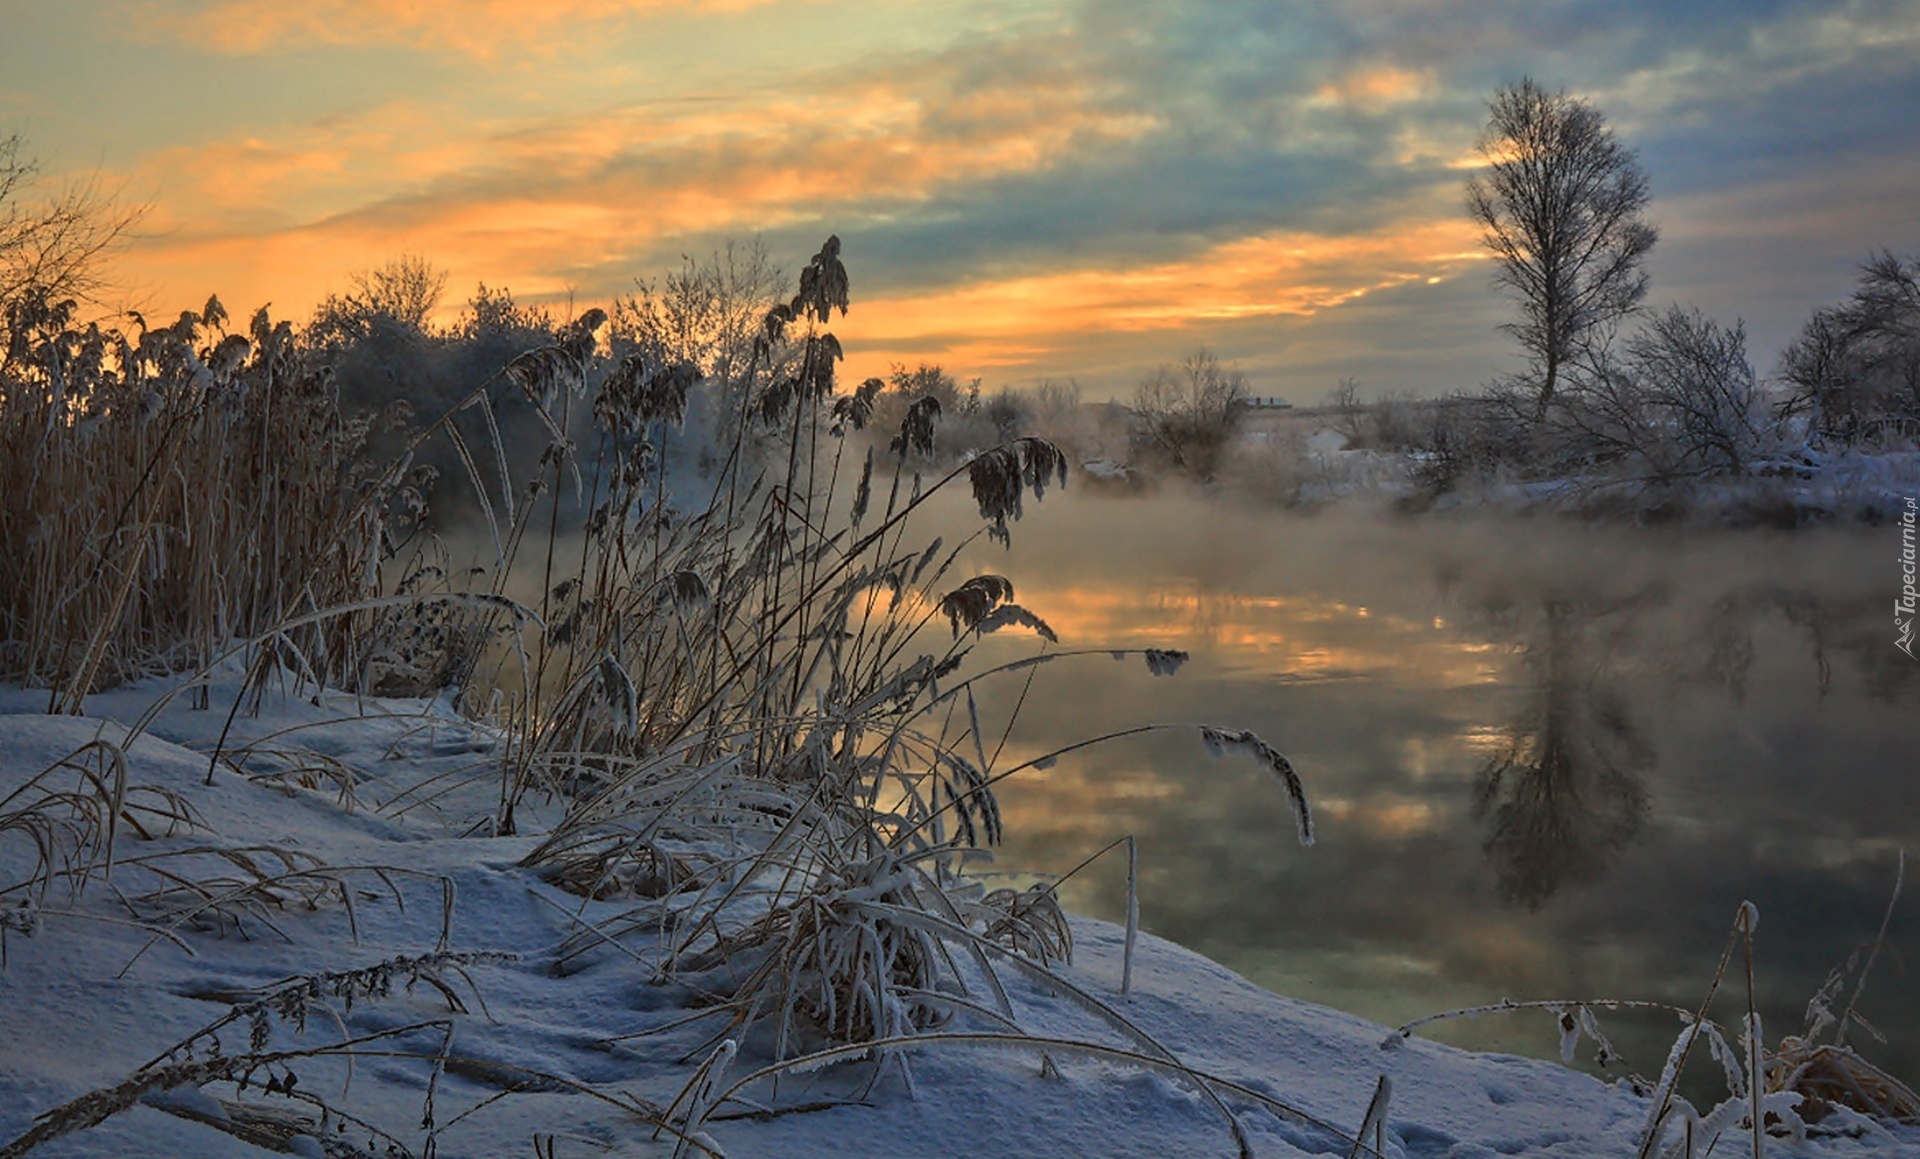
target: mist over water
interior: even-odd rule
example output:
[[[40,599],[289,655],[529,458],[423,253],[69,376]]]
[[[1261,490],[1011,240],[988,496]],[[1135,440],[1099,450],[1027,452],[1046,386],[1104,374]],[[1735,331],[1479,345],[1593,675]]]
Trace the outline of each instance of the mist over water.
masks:
[[[1251,728],[1294,760],[1317,810],[1319,844],[1303,850],[1279,788],[1247,760],[1211,760],[1191,733],[1160,734],[1089,749],[1001,783],[1006,832],[998,868],[1060,873],[1123,833],[1140,839],[1142,925],[1219,960],[1266,987],[1394,1024],[1437,1011],[1509,998],[1654,999],[1695,1008],[1705,994],[1740,901],[1758,904],[1757,995],[1770,1039],[1801,1030],[1806,1004],[1833,966],[1871,942],[1892,888],[1898,848],[1920,851],[1920,670],[1893,648],[1889,604],[1898,585],[1897,530],[1841,527],[1784,534],[1585,526],[1548,518],[1393,518],[1346,510],[1302,517],[1181,494],[1119,500],[1075,491],[1030,508],[1008,551],[983,547],[970,562],[1013,579],[1019,601],[1058,630],[1062,649],[1148,647],[1189,649],[1194,659],[1173,677],[1151,677],[1138,658],[1069,657],[991,686],[981,706],[989,743],[1024,696],[998,769],[1076,740],[1150,720]],[[1920,1054],[1913,1032],[1920,985],[1901,960],[1920,964],[1920,922],[1906,900],[1859,1007],[1892,1041],[1862,1043],[1869,1057],[1911,1080]],[[1558,1049],[1550,1017],[1540,1012],[1452,1022],[1430,1029],[1440,1039],[1551,1057]],[[1601,1021],[1634,1070],[1655,1074],[1678,1027],[1670,1016],[1613,1015]],[[1064,886],[1070,909],[1117,921],[1125,915],[1124,861],[1110,856]],[[1031,654],[1039,641],[1003,633],[980,641],[975,660]],[[1728,981],[1714,1010],[1729,1020],[1744,1006],[1743,985]],[[966,527],[966,503],[956,499],[935,520]]]
[[[996,772],[1087,738],[1153,721],[1250,729],[1293,759],[1315,809],[1318,843],[1302,849],[1284,795],[1267,773],[1242,757],[1210,758],[1192,729],[1128,738],[1082,750],[998,783],[1006,839],[987,868],[1024,877],[1065,872],[1124,833],[1139,839],[1141,923],[1275,991],[1396,1025],[1431,1013],[1511,999],[1638,999],[1699,1006],[1742,900],[1757,904],[1756,991],[1770,1041],[1802,1029],[1807,1002],[1837,964],[1871,944],[1892,889],[1899,849],[1920,855],[1920,670],[1893,646],[1891,600],[1898,588],[1898,528],[1849,526],[1781,532],[1584,525],[1555,517],[1432,515],[1404,519],[1348,506],[1305,515],[1179,491],[1128,497],[1094,493],[1080,480],[1028,507],[1006,550],[980,535],[938,589],[987,571],[1010,577],[1019,603],[1052,625],[1069,656],[979,685],[984,747]],[[1891,1041],[1854,1036],[1868,1058],[1910,1082],[1920,1074],[1920,914],[1909,890],[1859,1006]],[[1559,1036],[1546,1012],[1437,1023],[1421,1034],[1460,1045],[1557,1058]],[[1601,1024],[1634,1071],[1656,1075],[1679,1025],[1668,1014],[1601,1013]],[[982,526],[962,482],[933,496],[909,525],[903,551],[942,537],[947,550]],[[1067,882],[1060,892],[1072,911],[1119,922],[1126,913],[1124,858],[1114,853]],[[1037,636],[1011,629],[974,641],[967,672],[1040,652]],[[537,606],[545,545],[523,551],[507,590]],[[1152,647],[1192,653],[1176,675],[1154,677],[1138,655],[1115,660],[1107,650]],[[1739,958],[1713,1008],[1724,1025],[1745,1009]],[[450,535],[457,563],[491,564],[484,532]],[[578,559],[578,531],[557,539],[557,576]],[[948,626],[936,617],[920,650],[943,648]]]

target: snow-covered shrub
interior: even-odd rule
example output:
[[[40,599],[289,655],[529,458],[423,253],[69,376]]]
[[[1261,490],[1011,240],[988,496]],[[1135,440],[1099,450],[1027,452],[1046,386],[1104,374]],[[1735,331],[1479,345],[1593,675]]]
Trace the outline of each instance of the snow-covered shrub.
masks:
[[[1884,251],[1863,265],[1858,285],[1847,302],[1817,311],[1782,357],[1781,374],[1793,388],[1785,407],[1788,414],[1804,417],[1817,439],[1845,444],[1892,440],[1907,444],[1920,433],[1920,257],[1901,258]]]
[[[1626,343],[1626,373],[1647,399],[1639,448],[1643,457],[1672,474],[1741,474],[1769,444],[1768,422],[1753,369],[1746,356],[1744,325],[1722,326],[1695,310],[1676,306],[1656,316]]]
[[[1654,316],[1643,329],[1629,337],[1618,354],[1602,346],[1590,351],[1568,389],[1546,411],[1535,434],[1536,469],[1550,475],[1585,475],[1592,481],[1617,481],[1643,486],[1676,480],[1743,474],[1778,441],[1747,353],[1743,325],[1722,326],[1694,309],[1676,306]]]

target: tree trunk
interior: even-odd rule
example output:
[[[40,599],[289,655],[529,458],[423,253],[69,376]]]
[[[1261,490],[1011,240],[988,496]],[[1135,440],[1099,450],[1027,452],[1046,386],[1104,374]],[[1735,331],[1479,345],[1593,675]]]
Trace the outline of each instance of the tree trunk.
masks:
[[[1549,406],[1553,397],[1557,383],[1559,360],[1551,355],[1547,359],[1543,381],[1540,390],[1536,408],[1535,421],[1536,428],[1544,424]]]

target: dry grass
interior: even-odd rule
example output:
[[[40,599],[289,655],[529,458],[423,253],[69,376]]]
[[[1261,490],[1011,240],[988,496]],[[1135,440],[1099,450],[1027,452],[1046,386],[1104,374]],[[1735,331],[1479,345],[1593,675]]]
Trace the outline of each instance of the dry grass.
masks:
[[[76,304],[29,295],[6,303],[9,344],[0,369],[0,679],[50,689],[56,708],[74,712],[87,692],[137,676],[197,669],[238,637],[255,637],[291,617],[377,594],[376,567],[393,519],[419,509],[418,481],[400,463],[377,469],[362,455],[372,424],[342,417],[325,376],[304,364],[290,327],[258,312],[245,332],[231,332],[218,300],[168,326],[128,333],[77,322]],[[356,625],[349,621],[311,623],[289,637],[316,678],[351,684]]]
[[[401,1136],[340,1106],[350,1088],[333,1100],[314,1093],[317,1083],[301,1079],[326,1065],[366,1057],[410,1060],[428,1067],[420,1124],[428,1133],[427,1155],[433,1152],[439,1077],[457,1062],[451,1054],[452,1022],[435,1019],[354,1036],[346,1029],[345,1017],[357,1003],[383,1002],[425,987],[446,1003],[450,1015],[467,1012],[459,988],[480,999],[468,967],[512,961],[512,956],[489,952],[441,951],[393,958],[365,968],[293,978],[261,990],[228,995],[232,1009],[138,1068],[118,1084],[92,1091],[38,1116],[29,1130],[0,1146],[0,1159],[23,1156],[46,1143],[92,1127],[141,1104],[197,1121],[255,1146],[291,1154],[302,1137],[337,1159],[414,1155]],[[339,1030],[339,1041],[312,1046],[275,1048],[275,1038],[304,1036],[315,1013]],[[202,1091],[210,1087],[230,1090],[234,1098],[214,1100],[221,1113],[208,1113],[208,1101],[173,1098],[174,1091]],[[438,1041],[430,1050],[406,1045],[420,1037]]]
[[[0,883],[0,904],[40,906],[55,883],[62,882],[77,896],[94,878],[106,879],[114,867],[116,838],[124,826],[142,840],[200,827],[197,816],[187,801],[169,790],[131,784],[125,751],[113,742],[97,738],[31,777],[0,800],[0,841],[11,835],[31,842],[37,854],[34,869],[23,882]],[[72,776],[71,787],[61,787],[63,774]]]

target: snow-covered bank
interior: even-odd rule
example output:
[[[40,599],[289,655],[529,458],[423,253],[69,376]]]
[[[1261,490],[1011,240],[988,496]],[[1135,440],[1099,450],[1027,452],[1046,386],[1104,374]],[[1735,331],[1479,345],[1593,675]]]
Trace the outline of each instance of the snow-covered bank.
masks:
[[[210,1039],[194,1036],[237,1006],[271,999],[220,1032],[220,1054],[270,1057],[242,1082],[131,1091],[146,1101],[36,1149],[43,1155],[258,1155],[259,1151],[193,1117],[241,1122],[295,1154],[425,1153],[429,1110],[440,1155],[668,1155],[676,1145],[649,1120],[675,1102],[725,1025],[694,989],[651,985],[644,936],[617,947],[586,931],[635,908],[633,901],[583,901],[517,865],[559,809],[553,802],[521,814],[528,836],[464,836],[496,800],[490,736],[426,703],[270,695],[263,713],[237,715],[224,745],[254,776],[208,759],[228,722],[229,684],[200,712],[178,697],[126,751],[127,815],[108,876],[52,801],[44,829],[0,832],[0,890],[31,877],[48,848],[87,885],[77,896],[57,881],[32,908],[8,891],[7,967],[0,974],[0,1148],[33,1130],[36,1116],[125,1081],[144,1065],[212,1064]],[[1078,920],[1067,983],[1124,1015],[1134,1030],[1113,1026],[1090,1001],[1017,969],[1002,973],[1020,1030],[1055,1047],[981,1040],[1006,1029],[987,1011],[962,1014],[889,1062],[811,1069],[740,1091],[754,1102],[722,1105],[701,1130],[727,1156],[1233,1155],[1229,1121],[1180,1067],[1244,1088],[1214,1088],[1256,1155],[1348,1154],[1352,1144],[1312,1120],[1355,1131],[1381,1075],[1389,1076],[1388,1155],[1631,1154],[1650,1107],[1646,1096],[1547,1063],[1466,1053],[1418,1040],[1384,1051],[1385,1027],[1262,991],[1189,951],[1143,935],[1134,961],[1132,995],[1120,995],[1124,935],[1113,926]],[[44,694],[0,692],[0,798],[71,757],[30,792],[120,784],[112,746],[166,685],[146,684],[88,698],[89,718],[43,716]],[[1774,1139],[1769,1154],[1920,1154],[1920,1129],[1885,1130],[1840,1111],[1805,1145]],[[722,1091],[765,1061],[752,1036],[713,1085]],[[358,1048],[350,1083],[342,1058],[300,1054],[383,1032]]]
[[[1754,461],[1741,473],[1702,477],[1640,478],[1614,468],[1546,477],[1524,476],[1509,469],[1464,470],[1433,452],[1398,446],[1353,446],[1345,435],[1303,417],[1293,432],[1248,431],[1236,443],[1216,484],[1227,494],[1294,507],[1314,508],[1343,503],[1403,510],[1511,513],[1551,512],[1589,520],[1637,522],[1689,521],[1705,525],[1790,527],[1849,522],[1882,523],[1897,519],[1905,501],[1920,492],[1920,451],[1800,450]],[[1107,474],[1133,468],[1107,464]]]

